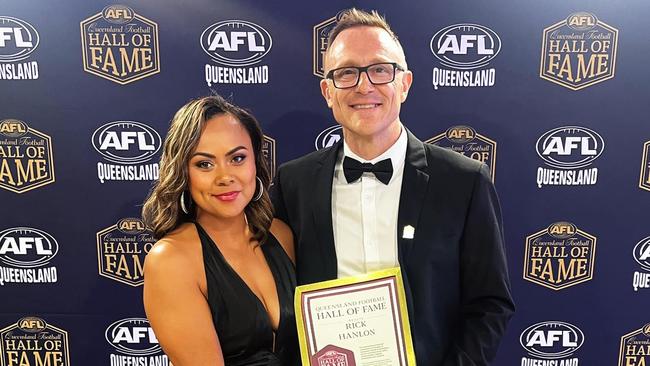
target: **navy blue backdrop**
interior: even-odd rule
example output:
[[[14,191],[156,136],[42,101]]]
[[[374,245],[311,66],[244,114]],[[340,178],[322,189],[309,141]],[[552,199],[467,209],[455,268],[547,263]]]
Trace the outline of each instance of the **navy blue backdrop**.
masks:
[[[543,365],[535,360],[558,360],[544,365],[643,365],[650,350],[650,229],[646,217],[650,203],[649,43],[647,35],[650,6],[646,1],[410,1],[402,4],[392,1],[263,2],[259,1],[126,1],[118,3],[73,0],[65,2],[5,0],[0,5],[0,365],[35,365],[46,359],[49,365],[127,365],[136,362],[164,365],[168,363],[143,316],[141,264],[154,239],[139,220],[142,202],[157,174],[160,145],[174,111],[190,99],[217,92],[252,110],[264,127],[268,160],[276,165],[332,143],[341,135],[318,87],[321,43],[340,10],[353,6],[384,13],[402,42],[415,80],[400,117],[407,127],[418,136],[489,163],[503,208],[509,270],[518,309],[506,332],[495,365]]]

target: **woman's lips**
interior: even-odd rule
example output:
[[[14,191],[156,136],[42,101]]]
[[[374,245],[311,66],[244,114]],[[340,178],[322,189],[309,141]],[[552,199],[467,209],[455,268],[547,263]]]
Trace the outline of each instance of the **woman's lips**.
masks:
[[[227,202],[235,200],[238,197],[239,193],[238,191],[230,191],[232,192],[227,192],[222,194],[216,195],[214,196],[221,201],[223,201]]]

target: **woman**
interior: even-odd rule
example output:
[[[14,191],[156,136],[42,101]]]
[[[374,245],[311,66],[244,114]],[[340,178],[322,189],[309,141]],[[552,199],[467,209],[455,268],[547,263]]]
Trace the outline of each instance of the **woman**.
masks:
[[[190,101],[175,114],[165,141],[160,167],[160,177],[143,206],[143,218],[159,240],[147,255],[145,263],[144,305],[149,320],[163,349],[175,366],[200,365],[294,365],[299,363],[293,306],[295,282],[293,238],[290,229],[281,222],[273,221],[271,202],[267,192],[270,181],[270,174],[261,150],[263,136],[256,120],[251,114],[217,96]]]

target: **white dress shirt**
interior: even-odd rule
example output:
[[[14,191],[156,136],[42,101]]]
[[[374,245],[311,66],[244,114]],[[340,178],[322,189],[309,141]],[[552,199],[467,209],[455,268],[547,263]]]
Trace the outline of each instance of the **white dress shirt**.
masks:
[[[400,197],[407,144],[407,135],[403,126],[399,138],[389,149],[379,156],[369,161],[362,158],[352,152],[345,141],[335,165],[332,190],[332,218],[338,270],[338,278],[346,277],[398,266],[397,247],[397,223]],[[343,160],[345,155],[361,162],[376,163],[387,158],[391,159],[393,174],[387,186],[378,180],[373,173],[363,173],[362,178],[348,184],[343,171]]]

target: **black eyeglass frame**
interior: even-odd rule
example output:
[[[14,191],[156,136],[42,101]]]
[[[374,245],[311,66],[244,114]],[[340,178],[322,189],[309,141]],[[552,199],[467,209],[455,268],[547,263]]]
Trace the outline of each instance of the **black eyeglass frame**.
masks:
[[[365,72],[367,76],[369,81],[374,85],[382,85],[387,84],[393,82],[398,71],[405,71],[405,68],[401,67],[398,63],[394,62],[379,62],[381,63],[376,63],[365,66],[366,67],[348,66],[342,67],[330,70],[324,78],[332,80],[335,88],[340,89],[347,89],[355,87],[358,85],[361,78],[361,73]],[[385,82],[377,83],[373,82],[368,72],[368,69],[377,65],[393,65],[393,76],[391,80]],[[336,82],[333,77],[334,72],[343,69],[357,69],[358,71],[356,82],[355,81],[354,85],[343,87],[336,86]]]

